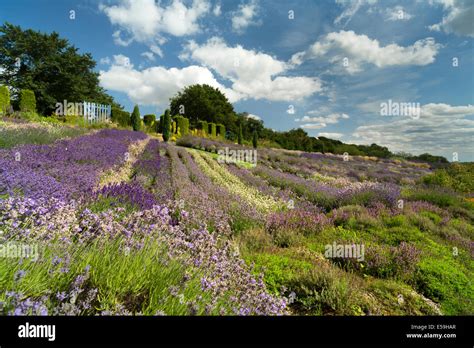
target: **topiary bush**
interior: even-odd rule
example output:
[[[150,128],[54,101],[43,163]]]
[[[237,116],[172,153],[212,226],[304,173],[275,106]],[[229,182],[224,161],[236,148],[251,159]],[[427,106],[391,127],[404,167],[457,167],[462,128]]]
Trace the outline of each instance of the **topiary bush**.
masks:
[[[184,117],[182,119],[182,124],[180,128],[181,132],[181,135],[185,135],[189,134],[189,119]]]
[[[131,119],[132,125],[134,131],[140,131],[141,127],[141,120],[139,110],[138,104],[137,106],[136,104],[132,113]]]
[[[0,114],[6,114],[7,111],[10,105],[10,94],[8,89],[7,86],[0,86]]]
[[[163,119],[163,139],[166,143],[169,140],[171,131],[171,120],[170,111],[167,109],[165,112]]]
[[[36,112],[36,100],[34,92],[31,90],[23,89],[25,90],[21,90],[20,94],[19,105],[21,111],[26,112]]]
[[[216,127],[217,136],[219,136],[223,138],[225,138],[225,136],[226,130],[224,125],[222,124],[217,124]]]
[[[208,134],[212,137],[216,137],[216,124],[214,123],[208,123]]]
[[[181,136],[187,135],[189,132],[189,120],[186,118],[182,116],[176,116],[174,119],[176,123],[176,128],[174,133],[175,133]]]
[[[207,121],[199,121],[199,122],[198,126],[199,130],[203,133],[200,135],[205,136],[208,134],[208,125]]]
[[[242,145],[243,138],[242,129],[242,124],[239,124],[238,140],[238,144],[241,145]]]
[[[257,148],[258,136],[256,130],[254,130],[253,135],[252,143],[254,148],[256,149]]]
[[[144,124],[148,126],[152,126],[152,125],[156,120],[156,116],[153,114],[148,114],[144,116],[143,120]]]

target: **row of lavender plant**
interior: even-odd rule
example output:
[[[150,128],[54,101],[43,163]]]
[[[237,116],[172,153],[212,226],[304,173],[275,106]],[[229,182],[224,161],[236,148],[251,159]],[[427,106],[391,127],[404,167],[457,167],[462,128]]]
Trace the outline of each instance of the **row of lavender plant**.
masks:
[[[105,129],[94,134],[56,142],[51,145],[22,145],[9,150],[0,150],[0,194],[19,195],[34,199],[55,197],[62,200],[79,199],[92,192],[98,181],[99,173],[125,161],[125,153],[132,142],[146,137],[143,133],[119,130]]]

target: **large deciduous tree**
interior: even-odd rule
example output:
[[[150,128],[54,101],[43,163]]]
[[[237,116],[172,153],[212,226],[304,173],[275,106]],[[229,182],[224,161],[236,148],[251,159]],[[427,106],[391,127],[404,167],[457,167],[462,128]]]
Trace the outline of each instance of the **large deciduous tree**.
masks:
[[[13,100],[18,102],[18,95],[22,89],[32,90],[36,97],[37,109],[41,114],[50,115],[55,109],[55,104],[64,100],[71,102],[80,102],[85,100],[117,106],[113,101],[112,97],[106,94],[103,88],[99,86],[98,73],[93,70],[96,64],[90,53],[80,54],[77,48],[72,45],[65,39],[60,38],[57,32],[48,34],[30,30],[23,30],[18,26],[6,23],[0,27],[0,67],[2,71],[0,75],[0,83],[11,87]]]
[[[189,119],[192,126],[197,127],[199,121],[205,121],[220,124],[224,124],[228,129],[237,130],[237,119],[232,105],[224,94],[218,89],[205,84],[203,85],[196,84],[185,88],[170,99],[170,107],[171,115],[181,115]]]

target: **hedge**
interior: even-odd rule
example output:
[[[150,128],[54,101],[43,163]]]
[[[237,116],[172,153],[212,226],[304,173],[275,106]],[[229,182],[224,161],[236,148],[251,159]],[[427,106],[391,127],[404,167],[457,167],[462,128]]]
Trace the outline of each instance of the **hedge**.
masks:
[[[202,136],[206,136],[207,133],[208,135],[208,122],[206,121],[199,121],[198,126],[199,130],[201,130],[203,134],[202,135]]]
[[[226,130],[224,125],[222,124],[218,124],[216,125],[217,129],[217,135],[222,137],[225,138],[225,136]]]
[[[5,114],[7,111],[10,105],[10,94],[8,89],[7,86],[0,86],[0,113],[1,113]]]
[[[213,137],[216,137],[216,124],[214,123],[208,123],[208,134]]]
[[[131,120],[130,113],[120,109],[116,108],[112,108],[112,112],[111,117],[112,121],[123,127],[127,127],[131,125]]]
[[[21,111],[25,111],[34,112],[36,111],[36,100],[34,92],[32,90],[24,89],[25,90],[21,90],[20,95],[19,106]]]

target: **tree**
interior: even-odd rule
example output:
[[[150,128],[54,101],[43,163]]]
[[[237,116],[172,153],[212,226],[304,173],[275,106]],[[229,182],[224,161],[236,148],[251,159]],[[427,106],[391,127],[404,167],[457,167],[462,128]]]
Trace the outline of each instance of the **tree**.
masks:
[[[242,145],[243,136],[242,135],[242,125],[240,122],[239,126],[238,137],[238,144],[241,145]]]
[[[98,73],[94,71],[96,63],[89,53],[82,54],[78,53],[78,49],[72,45],[65,39],[60,38],[58,33],[45,34],[37,31],[29,30],[22,30],[21,27],[6,23],[0,27],[0,67],[4,69],[0,77],[0,84],[11,86],[12,100],[18,108],[19,96],[19,91],[25,89],[32,90],[36,97],[37,111],[44,115],[51,115],[55,109],[55,103],[66,101],[71,102],[78,102],[87,101],[118,106],[99,84]]]
[[[166,143],[168,141],[170,137],[171,125],[171,120],[170,111],[167,109],[165,112],[164,116],[163,125],[163,139]]]
[[[252,143],[254,148],[256,149],[257,147],[258,135],[256,130],[254,130],[253,135]]]
[[[140,116],[139,109],[138,105],[135,105],[131,118],[133,130],[136,131],[140,131],[141,127],[141,120]]]
[[[218,89],[205,84],[203,85],[196,84],[185,88],[170,99],[170,106],[171,114],[184,116],[189,119],[192,127],[197,127],[199,121],[206,121],[211,123],[222,124],[229,128],[236,124],[237,119],[232,105],[224,94]]]

